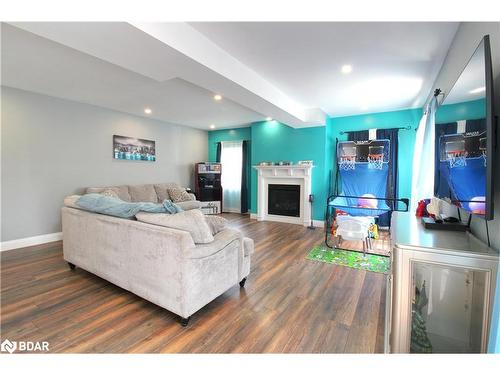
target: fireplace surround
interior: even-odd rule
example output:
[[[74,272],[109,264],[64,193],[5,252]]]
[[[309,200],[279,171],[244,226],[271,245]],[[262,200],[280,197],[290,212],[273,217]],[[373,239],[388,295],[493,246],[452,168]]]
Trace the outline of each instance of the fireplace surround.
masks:
[[[309,200],[309,196],[311,193],[311,178],[313,165],[289,165],[285,166],[253,166],[257,171],[257,214],[251,216],[260,221],[273,221],[284,222],[308,226],[310,223],[311,210]],[[279,205],[278,210],[281,209],[286,213],[276,213],[275,208],[269,206],[269,185],[277,185],[281,186],[282,193],[286,192],[287,195],[297,194],[297,189],[299,198],[298,202],[298,217],[295,213],[296,208],[289,207],[289,205]]]

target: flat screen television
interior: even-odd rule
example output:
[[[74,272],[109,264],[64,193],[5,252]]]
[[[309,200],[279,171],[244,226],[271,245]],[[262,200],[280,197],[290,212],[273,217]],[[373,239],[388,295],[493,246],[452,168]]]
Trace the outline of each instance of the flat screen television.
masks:
[[[496,127],[494,112],[493,81],[490,43],[489,36],[485,36],[480,43],[450,91],[446,96],[436,112],[435,157],[435,168],[434,191],[436,197],[447,200],[464,210],[488,220],[493,219],[493,192]]]

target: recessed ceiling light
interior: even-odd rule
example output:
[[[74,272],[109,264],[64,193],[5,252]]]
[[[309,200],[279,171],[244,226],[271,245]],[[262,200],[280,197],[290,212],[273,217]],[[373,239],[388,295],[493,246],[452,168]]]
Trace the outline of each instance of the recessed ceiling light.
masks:
[[[348,64],[341,66],[341,71],[343,74],[347,74],[351,73],[353,68],[352,67],[352,66]]]
[[[218,101],[222,100],[222,96],[218,94],[217,94],[213,96],[214,100]]]
[[[215,127],[214,123],[213,125],[212,123],[209,127],[212,129],[216,128]]]
[[[271,121],[274,119],[271,117],[266,117],[266,121]]]
[[[470,94],[475,94],[480,93],[485,91],[485,87],[483,86],[484,87],[480,87],[469,91]]]
[[[144,111],[144,113],[149,114],[153,113],[151,112],[153,111],[149,108],[145,108]]]

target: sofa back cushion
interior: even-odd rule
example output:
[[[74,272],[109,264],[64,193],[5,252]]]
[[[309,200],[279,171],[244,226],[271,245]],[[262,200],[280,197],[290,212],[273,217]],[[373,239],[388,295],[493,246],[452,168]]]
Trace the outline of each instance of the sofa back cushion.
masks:
[[[129,193],[131,198],[131,202],[150,202],[157,203],[158,199],[157,194],[153,185],[151,184],[144,184],[142,185],[129,185]]]
[[[102,187],[91,187],[86,189],[86,193],[88,194],[93,193],[97,193],[99,194],[107,190],[110,190],[114,192],[118,198],[122,200],[128,202],[132,202],[131,197],[129,193],[129,186],[127,185],[122,185],[124,186]]]
[[[181,230],[189,232],[195,244],[203,244],[213,242],[214,238],[210,227],[206,221],[203,213],[199,210],[191,210],[173,214],[152,213],[142,212],[136,214],[137,220],[147,223]]]

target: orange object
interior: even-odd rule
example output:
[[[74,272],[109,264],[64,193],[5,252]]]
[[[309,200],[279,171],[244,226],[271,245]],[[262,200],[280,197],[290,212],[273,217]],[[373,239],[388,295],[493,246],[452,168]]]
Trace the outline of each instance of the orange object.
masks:
[[[336,231],[337,227],[336,220],[335,218],[332,224],[331,230],[331,234],[334,236],[336,236]]]

